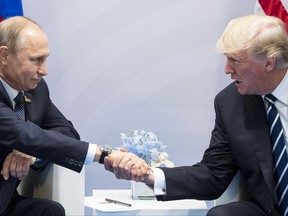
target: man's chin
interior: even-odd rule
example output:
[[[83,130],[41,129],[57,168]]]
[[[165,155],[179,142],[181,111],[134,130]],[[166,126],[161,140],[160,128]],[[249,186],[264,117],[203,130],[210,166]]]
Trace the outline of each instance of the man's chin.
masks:
[[[27,91],[35,89],[38,85],[38,83],[33,85],[32,85],[28,87],[25,91]]]
[[[239,94],[244,95],[248,94],[246,90],[242,88],[241,87],[241,86],[236,84],[236,86],[238,90]]]

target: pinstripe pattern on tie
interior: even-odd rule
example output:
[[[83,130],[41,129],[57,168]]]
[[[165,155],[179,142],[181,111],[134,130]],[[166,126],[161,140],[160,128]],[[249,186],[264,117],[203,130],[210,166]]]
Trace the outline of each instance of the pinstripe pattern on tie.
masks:
[[[275,184],[278,200],[278,204],[281,208],[283,212],[283,216],[288,216],[288,160],[287,151],[286,147],[283,133],[283,129],[280,118],[279,114],[274,104],[277,98],[270,94],[265,96],[265,98],[268,103],[267,113],[270,130],[270,135],[272,144],[272,148],[274,160],[274,168]]]

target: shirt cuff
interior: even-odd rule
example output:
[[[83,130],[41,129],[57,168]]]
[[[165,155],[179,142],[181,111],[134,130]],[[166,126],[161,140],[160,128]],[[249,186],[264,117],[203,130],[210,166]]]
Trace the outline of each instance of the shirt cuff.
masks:
[[[97,151],[97,146],[98,145],[94,144],[89,143],[89,145],[86,157],[84,163],[86,165],[91,164],[93,161]]]
[[[42,159],[38,158],[36,158],[34,164],[33,165],[37,168],[38,168],[42,165],[43,161]]]
[[[156,196],[165,195],[166,195],[166,184],[164,172],[160,169],[155,167],[151,167],[152,170],[154,174],[154,193]]]

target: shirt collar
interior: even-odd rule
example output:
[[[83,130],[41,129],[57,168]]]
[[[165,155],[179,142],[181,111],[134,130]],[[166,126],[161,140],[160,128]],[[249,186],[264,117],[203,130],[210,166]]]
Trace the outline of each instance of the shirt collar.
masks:
[[[12,103],[13,105],[14,103],[14,99],[17,95],[19,91],[18,91],[14,89],[6,82],[0,77],[0,81],[1,81],[10,99]]]
[[[288,73],[287,71],[284,77],[280,83],[272,93],[277,99],[286,105],[288,105]]]

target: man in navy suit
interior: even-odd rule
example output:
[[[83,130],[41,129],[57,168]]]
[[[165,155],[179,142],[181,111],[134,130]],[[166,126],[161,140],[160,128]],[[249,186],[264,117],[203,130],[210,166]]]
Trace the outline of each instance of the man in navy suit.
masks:
[[[46,82],[42,78],[47,75],[46,59],[50,54],[47,37],[39,25],[33,21],[25,17],[13,17],[5,20],[0,23],[0,165],[2,169],[0,179],[0,215],[26,216],[51,216],[53,215],[58,216],[65,215],[65,211],[62,206],[58,203],[44,199],[32,199],[19,196],[15,188],[19,182],[9,191],[5,192],[5,185],[15,180],[20,180],[27,175],[30,166],[35,169],[43,169],[49,161],[75,171],[80,172],[84,164],[89,164],[92,162],[104,163],[104,159],[107,155],[112,161],[117,156],[123,158],[128,165],[119,169],[133,167],[131,173],[131,178],[137,179],[137,176],[141,176],[149,173],[149,168],[142,159],[139,159],[131,153],[113,150],[108,146],[101,146],[84,141],[80,141],[80,137],[70,121],[68,121],[52,102],[49,95],[49,91]],[[24,94],[24,115],[19,115],[14,111],[15,103],[14,98],[19,94]],[[7,207],[4,200],[12,193],[13,197],[8,199]]]
[[[239,170],[247,186],[248,197],[244,200],[229,203],[211,208],[206,215],[213,216],[244,216],[248,215],[259,216],[274,215],[272,216],[288,215],[288,209],[281,208],[277,203],[282,201],[281,205],[287,203],[288,194],[282,198],[276,196],[276,189],[273,174],[274,165],[266,111],[267,104],[262,97],[267,94],[273,94],[277,99],[275,105],[279,113],[283,128],[286,148],[283,154],[287,154],[288,130],[288,40],[285,24],[279,18],[255,14],[231,20],[217,44],[218,50],[225,55],[227,59],[225,69],[225,73],[230,75],[233,82],[216,96],[214,105],[216,114],[215,125],[212,134],[209,148],[205,151],[202,161],[192,166],[184,166],[172,168],[152,168],[153,172],[143,181],[149,185],[154,186],[154,190],[158,200],[195,199],[205,200],[216,199],[224,192],[235,175]],[[125,173],[118,174],[117,169],[118,164],[121,160],[115,160],[110,165],[107,157],[105,168],[115,173],[118,178],[130,179]],[[284,176],[282,180],[286,180],[286,191],[288,188],[288,177]]]

